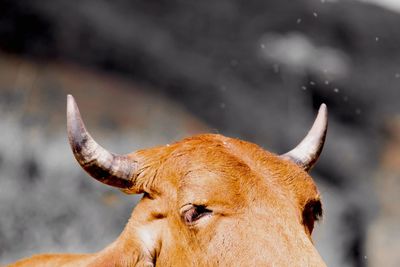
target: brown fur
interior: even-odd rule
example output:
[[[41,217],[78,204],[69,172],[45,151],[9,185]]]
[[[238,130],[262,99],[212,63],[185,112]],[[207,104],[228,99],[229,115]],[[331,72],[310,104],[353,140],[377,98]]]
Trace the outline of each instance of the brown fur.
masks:
[[[207,134],[188,138],[171,145],[138,151],[129,155],[142,166],[138,174],[137,181],[146,193],[134,210],[128,223],[119,238],[112,244],[98,253],[87,255],[43,255],[20,261],[9,266],[180,266],[325,266],[312,243],[311,236],[312,228],[308,219],[306,224],[303,217],[305,206],[312,201],[319,201],[319,194],[311,177],[298,166],[262,149],[254,144],[218,135]],[[181,207],[188,203],[203,205],[212,211],[212,215],[201,219],[194,225],[185,225],[179,212]]]

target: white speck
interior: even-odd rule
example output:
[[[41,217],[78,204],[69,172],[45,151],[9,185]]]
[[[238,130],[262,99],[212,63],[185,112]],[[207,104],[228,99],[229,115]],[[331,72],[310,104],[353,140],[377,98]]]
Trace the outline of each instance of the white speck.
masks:
[[[396,79],[400,78],[400,73],[396,73],[395,76]]]
[[[315,17],[319,17],[318,16],[317,12],[313,12],[313,16]]]
[[[330,82],[327,80],[325,80],[325,84],[328,85],[329,85]]]
[[[313,81],[308,82],[311,84],[309,85],[313,85],[317,84]]]
[[[302,86],[301,89],[305,91],[306,89],[307,91],[307,87],[306,86]]]
[[[166,144],[167,147],[171,146],[169,145],[171,144]]]
[[[338,88],[334,88],[333,90],[336,94],[337,92],[338,94],[339,90]]]
[[[325,0],[321,0],[321,3],[325,3]]]
[[[299,17],[296,22],[298,24],[300,24],[302,21],[301,17],[300,19]]]
[[[356,114],[359,115],[361,114],[361,109],[359,108],[358,107],[355,111]]]
[[[263,44],[260,44],[260,46],[263,50],[265,48],[265,44],[261,43]]]
[[[379,37],[375,37],[375,41],[379,42],[377,41],[379,41]]]
[[[226,107],[226,104],[222,102],[221,104],[220,102],[220,108],[223,109]]]

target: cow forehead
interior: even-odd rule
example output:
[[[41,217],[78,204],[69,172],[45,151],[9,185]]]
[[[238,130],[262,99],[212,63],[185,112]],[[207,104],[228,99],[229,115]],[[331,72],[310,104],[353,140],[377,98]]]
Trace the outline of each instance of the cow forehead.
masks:
[[[264,150],[255,144],[214,134],[205,134],[185,139],[169,147],[169,159],[166,163],[172,167],[168,170],[173,173],[173,181],[182,199],[214,199],[218,197],[232,200],[233,195],[236,199],[249,193],[249,188],[256,188],[263,194],[262,189],[279,191],[278,194],[292,195],[301,205],[310,198],[316,198],[318,194],[316,187],[311,177],[299,167],[292,163],[281,159],[277,156]]]
[[[248,190],[249,186],[245,184],[251,180],[253,174],[246,165],[236,164],[236,171],[230,165],[218,166],[208,166],[205,168],[197,168],[186,173],[186,175],[179,180],[178,196],[178,200],[180,204],[192,203],[200,205],[208,205],[229,206],[233,203],[244,203],[248,194]]]

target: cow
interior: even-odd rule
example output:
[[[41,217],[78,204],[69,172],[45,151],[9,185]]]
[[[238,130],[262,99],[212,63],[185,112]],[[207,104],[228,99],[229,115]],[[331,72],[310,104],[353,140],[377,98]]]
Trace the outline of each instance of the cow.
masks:
[[[91,254],[52,254],[38,255],[18,261],[10,266],[156,266],[326,266],[313,244],[311,235],[316,221],[322,216],[321,197],[313,180],[308,173],[318,159],[325,141],[327,129],[327,108],[325,104],[321,104],[316,120],[307,135],[295,148],[284,154],[277,155],[267,151],[255,144],[217,134],[203,134],[187,138],[173,144],[146,149],[123,155],[111,153],[97,143],[87,131],[74,98],[68,94],[67,101],[67,125],[69,142],[76,160],[89,175],[104,184],[118,188],[128,194],[143,194],[122,233],[114,242],[101,251]]]

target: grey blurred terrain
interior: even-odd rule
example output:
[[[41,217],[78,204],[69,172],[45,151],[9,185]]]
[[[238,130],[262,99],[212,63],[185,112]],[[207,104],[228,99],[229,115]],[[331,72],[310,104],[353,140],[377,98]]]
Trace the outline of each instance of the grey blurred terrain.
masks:
[[[125,1],[82,1],[78,4],[67,0],[37,1],[4,1],[0,1],[0,121],[3,137],[0,141],[0,264],[42,251],[94,251],[112,241],[122,229],[137,199],[96,183],[77,167],[69,150],[65,135],[65,94],[74,93],[90,131],[108,149],[121,153],[144,147],[171,142],[185,136],[204,131],[217,132],[255,142],[276,153],[282,153],[292,148],[308,131],[320,103],[326,102],[330,111],[328,140],[319,164],[312,172],[318,183],[325,203],[325,218],[315,234],[316,244],[329,266],[399,266],[400,260],[396,256],[400,238],[389,238],[400,232],[398,212],[400,169],[386,166],[387,159],[399,158],[400,151],[387,152],[400,129],[393,126],[400,111],[400,14],[355,1],[284,0],[278,1]]]
[[[40,252],[88,252],[103,248],[120,234],[138,198],[134,196],[128,196],[119,191],[99,184],[86,175],[75,161],[69,147],[66,135],[65,115],[66,97],[67,93],[73,94],[81,106],[81,112],[96,139],[111,150],[121,153],[127,153],[137,149],[167,143],[180,138],[208,130],[205,125],[190,115],[179,105],[154,93],[148,93],[143,89],[125,80],[88,71],[77,67],[56,64],[38,65],[33,63],[2,55],[0,63],[0,98],[2,102],[0,112],[0,125],[3,135],[0,141],[1,164],[0,169],[0,263],[6,263],[21,257]]]

